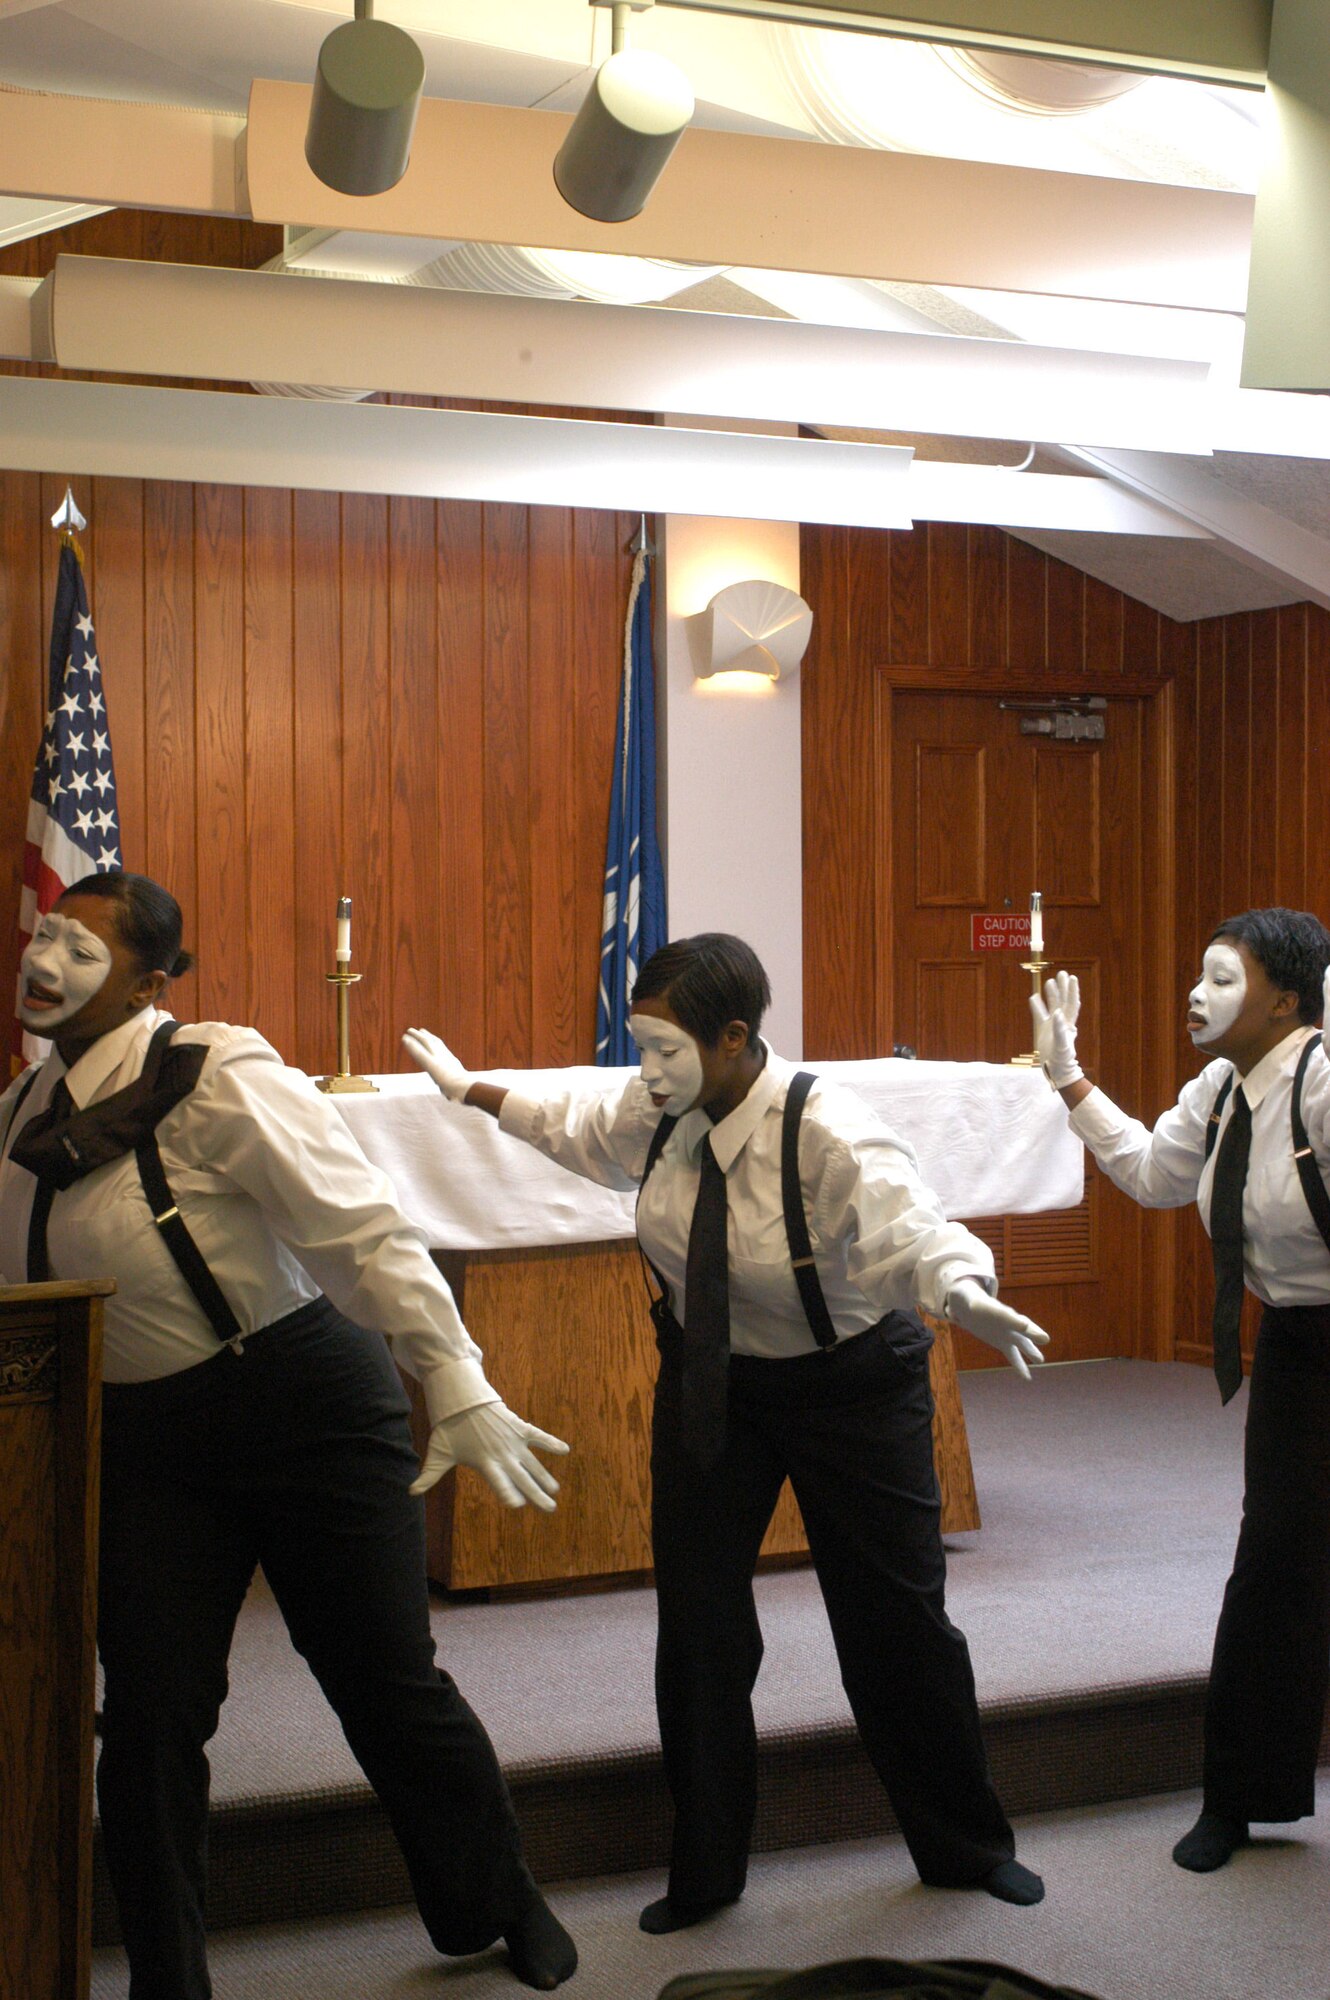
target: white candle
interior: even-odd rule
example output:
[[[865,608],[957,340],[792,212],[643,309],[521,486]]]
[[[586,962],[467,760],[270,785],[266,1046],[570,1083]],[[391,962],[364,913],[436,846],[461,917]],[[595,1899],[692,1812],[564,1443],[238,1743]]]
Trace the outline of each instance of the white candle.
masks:
[[[1030,947],[1033,956],[1042,954],[1044,942],[1041,892],[1036,891],[1031,894],[1030,905]]]
[[[351,898],[344,897],[339,900],[337,910],[335,958],[339,964],[349,964],[351,957],[351,941],[350,937],[351,917]]]

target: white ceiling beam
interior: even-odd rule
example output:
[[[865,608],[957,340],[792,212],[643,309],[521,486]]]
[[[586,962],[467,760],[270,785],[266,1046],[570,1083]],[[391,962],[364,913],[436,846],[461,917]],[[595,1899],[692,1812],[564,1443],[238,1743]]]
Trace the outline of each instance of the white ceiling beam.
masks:
[[[988,0],[660,0],[668,6],[880,33],[897,37],[1001,48],[1249,86],[1259,86],[1265,70],[1270,34],[1270,0],[1004,0],[999,10]]]
[[[912,468],[908,449],[733,432],[256,397],[221,391],[192,391],[13,377],[0,379],[0,464],[13,469],[294,488],[884,527],[908,527],[915,516],[914,493],[933,518],[1143,534],[1193,533],[1169,524],[1166,509],[1111,494],[1100,480],[943,465]]]
[[[1058,293],[1240,311],[1245,294],[1252,199],[1244,194],[1011,167],[698,128],[686,130],[645,212],[629,222],[605,225],[580,216],[561,200],[553,181],[553,159],[572,120],[561,113],[428,99],[421,105],[408,172],[393,190],[371,197],[342,196],[317,181],[303,155],[311,92],[307,85],[258,80],[251,92],[245,152],[248,203],[255,220],[484,242],[625,253],[718,265],[780,268],[944,285]]]
[[[1152,454],[1068,449],[1060,454],[1097,472],[1127,490],[1167,508],[1206,531],[1223,550],[1313,602],[1330,610],[1330,540],[1306,529],[1226,487],[1201,468],[1175,458]]]
[[[1210,446],[1208,371],[1203,363],[1051,349],[1010,341],[824,326],[799,321],[551,300],[67,255],[60,256],[34,304],[35,346],[24,327],[22,358],[53,360],[66,370],[366,389],[482,401],[629,410],[936,434],[1107,444],[1204,454]]]
[[[0,193],[43,200],[241,216],[247,212],[238,188],[239,146],[245,120],[237,115],[24,91],[4,94],[0,126]]]

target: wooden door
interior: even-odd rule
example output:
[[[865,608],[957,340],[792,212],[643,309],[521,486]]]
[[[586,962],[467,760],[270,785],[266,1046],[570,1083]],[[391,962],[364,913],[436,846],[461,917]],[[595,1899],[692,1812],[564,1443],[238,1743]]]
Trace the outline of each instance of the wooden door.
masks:
[[[1141,1102],[1143,983],[1143,704],[1127,698],[1109,702],[1103,742],[1072,742],[1021,733],[1022,710],[1003,709],[992,695],[896,691],[892,697],[890,769],[894,1036],[926,1059],[1003,1062],[1033,1046],[1023,952],[971,950],[971,916],[977,912],[1027,912],[1033,888],[1044,895],[1046,956],[1080,978],[1083,997],[1078,1049],[1087,1072],[1125,1105]],[[1087,1154],[1087,1194],[1079,1208],[1035,1216],[979,1219],[975,1227],[995,1252],[1002,1293],[1053,1334],[1050,1359],[1154,1353],[1154,1332],[1142,1296],[1144,1263],[1141,1212],[1102,1179]],[[993,1365],[992,1351],[962,1335],[957,1344],[961,1365]]]

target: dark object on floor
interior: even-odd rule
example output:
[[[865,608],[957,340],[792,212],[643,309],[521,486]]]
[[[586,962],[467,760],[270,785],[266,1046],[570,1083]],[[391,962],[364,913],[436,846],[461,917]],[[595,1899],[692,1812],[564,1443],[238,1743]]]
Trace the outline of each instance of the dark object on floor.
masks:
[[[841,1960],[793,1972],[778,1970],[734,1970],[686,1975],[668,1982],[658,2000],[880,2000],[967,2000],[1095,2000],[1080,1990],[1050,1985],[1012,1968],[980,1961],[960,1960],[906,1962],[876,1958]]]
[[[1175,1845],[1172,1851],[1174,1861],[1182,1868],[1199,1873],[1211,1872],[1225,1865],[1236,1850],[1248,1842],[1248,1823],[1221,1814],[1203,1811],[1194,1825]]]

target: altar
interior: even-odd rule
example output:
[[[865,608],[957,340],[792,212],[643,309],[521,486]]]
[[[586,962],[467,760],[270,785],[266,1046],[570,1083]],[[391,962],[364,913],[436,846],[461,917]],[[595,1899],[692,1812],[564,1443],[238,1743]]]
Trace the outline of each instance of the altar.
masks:
[[[404,1212],[422,1229],[451,1284],[495,1386],[513,1408],[571,1443],[573,1452],[555,1468],[563,1486],[555,1515],[501,1508],[477,1480],[445,1480],[428,1502],[429,1573],[451,1589],[539,1585],[640,1573],[650,1566],[648,1463],[655,1356],[644,1275],[633,1237],[633,1196],[599,1187],[554,1165],[476,1109],[452,1104],[419,1072],[375,1077],[376,1092],[331,1096],[365,1154],[392,1177]],[[949,1218],[1037,1212],[1075,1206],[1083,1198],[1083,1151],[1041,1072],[1010,1066],[883,1059],[809,1065],[857,1092],[913,1150]],[[941,1326],[934,1357],[935,1439],[946,1530],[976,1526],[979,1518],[949,1338]],[[542,1087],[605,1092],[636,1072],[587,1066],[546,1071],[486,1071],[477,1078],[539,1094]],[[796,1555],[806,1546],[797,1511],[787,1488],[763,1550],[766,1555]]]

